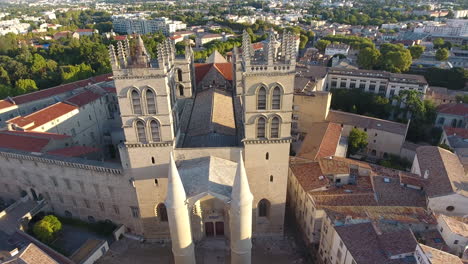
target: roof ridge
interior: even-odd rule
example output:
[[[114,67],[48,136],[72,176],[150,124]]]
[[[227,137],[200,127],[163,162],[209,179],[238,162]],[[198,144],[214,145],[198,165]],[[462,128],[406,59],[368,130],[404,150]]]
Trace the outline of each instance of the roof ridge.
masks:
[[[344,111],[330,109],[329,112],[338,112],[347,114],[355,116],[363,117],[375,120],[379,120],[381,121],[393,123],[398,124],[404,124],[406,123],[402,123],[394,121],[383,119],[378,118],[365,115],[362,115],[348,112]]]

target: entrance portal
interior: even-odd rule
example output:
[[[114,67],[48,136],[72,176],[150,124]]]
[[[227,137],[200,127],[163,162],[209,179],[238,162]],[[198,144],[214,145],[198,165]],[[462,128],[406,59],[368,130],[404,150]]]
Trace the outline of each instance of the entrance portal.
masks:
[[[224,222],[216,222],[215,224],[216,230],[215,228],[216,232],[216,236],[224,236]]]
[[[205,222],[205,231],[206,237],[213,237],[214,235],[214,227],[213,222]]]

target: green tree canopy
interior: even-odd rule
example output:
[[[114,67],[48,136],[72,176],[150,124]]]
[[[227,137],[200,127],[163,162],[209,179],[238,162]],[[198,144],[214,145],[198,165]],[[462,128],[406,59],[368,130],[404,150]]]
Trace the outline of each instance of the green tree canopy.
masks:
[[[386,43],[381,46],[380,51],[382,55],[381,65],[383,69],[389,71],[398,73],[408,71],[412,63],[412,59],[411,54],[409,50],[404,48],[404,46],[400,44],[396,45],[394,44]]]
[[[55,216],[51,215],[47,215],[41,220],[36,223],[33,228],[33,232],[36,236],[37,238],[43,242],[48,243],[52,242],[52,241],[57,233],[61,230],[62,226],[61,222]]]
[[[320,39],[322,40],[318,40],[315,44],[315,46],[319,51],[323,53],[328,45],[331,44],[331,41],[327,40]]]
[[[348,154],[353,155],[367,147],[368,144],[367,139],[367,133],[356,128],[353,128],[350,133],[348,139]]]
[[[448,49],[444,48],[443,48],[436,50],[435,58],[440,61],[445,61],[447,60],[449,56],[449,52]]]
[[[32,92],[37,90],[38,89],[36,84],[34,80],[30,79],[20,79],[16,82],[15,86],[17,91],[17,94],[22,94]]]
[[[380,51],[373,47],[367,47],[359,51],[357,62],[360,68],[369,69],[373,69],[378,63],[380,59],[381,54]]]
[[[445,43],[443,39],[441,38],[435,38],[433,41],[434,48],[438,49],[439,48],[445,45],[443,44]]]
[[[417,45],[415,45],[408,48],[411,54],[413,60],[416,59],[420,58],[420,57],[423,53],[425,50],[425,46]]]

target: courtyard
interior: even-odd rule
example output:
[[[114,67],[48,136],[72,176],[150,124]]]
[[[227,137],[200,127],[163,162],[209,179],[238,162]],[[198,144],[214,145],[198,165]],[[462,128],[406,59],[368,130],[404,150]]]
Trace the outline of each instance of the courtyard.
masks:
[[[159,243],[143,243],[125,238],[112,244],[109,250],[96,264],[111,264],[115,263],[126,264],[146,263],[173,264],[171,249],[170,243],[163,244]],[[280,264],[289,263],[293,264],[308,263],[302,255],[300,250],[293,238],[287,237],[281,240],[259,239],[253,241],[252,258],[252,263],[259,264]],[[196,244],[196,254],[197,264],[213,264],[230,263],[229,254],[230,254],[229,247],[224,239],[207,239]]]

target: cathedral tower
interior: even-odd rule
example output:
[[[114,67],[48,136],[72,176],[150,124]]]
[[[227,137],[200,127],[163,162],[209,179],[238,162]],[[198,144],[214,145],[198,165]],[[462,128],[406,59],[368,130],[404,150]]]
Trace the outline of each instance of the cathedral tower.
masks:
[[[297,47],[296,36],[288,32],[283,33],[281,42],[277,41],[273,31],[263,45],[263,50],[254,50],[249,36],[245,31],[243,35],[242,51],[234,50],[234,58],[236,93],[241,99],[243,108],[245,163],[250,186],[252,186],[253,200],[253,229],[255,236],[282,234],[285,210],[289,158],[291,121]]]
[[[111,44],[109,51],[115,85],[119,103],[123,128],[123,141],[119,148],[122,165],[136,190],[138,198],[138,202],[132,210],[133,217],[141,219],[140,230],[131,231],[149,238],[169,238],[167,219],[163,218],[165,223],[155,224],[154,219],[156,210],[155,205],[163,204],[166,194],[168,163],[169,154],[175,146],[179,129],[179,117],[185,98],[192,98],[192,81],[191,70],[193,60],[191,49],[187,47],[186,54],[183,58],[175,58],[175,44],[168,39],[159,44],[157,48],[157,59],[152,59],[145,47],[142,38],[138,36],[133,46],[128,40],[118,43],[116,48]]]

